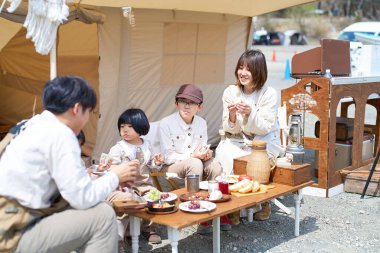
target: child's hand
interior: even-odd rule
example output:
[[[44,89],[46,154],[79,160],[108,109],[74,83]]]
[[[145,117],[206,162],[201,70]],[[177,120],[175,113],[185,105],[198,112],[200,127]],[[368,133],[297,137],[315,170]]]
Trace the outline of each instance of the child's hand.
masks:
[[[201,160],[204,160],[205,161],[207,154],[209,150],[209,146],[204,144],[199,144],[192,154],[192,157],[197,158]]]
[[[98,171],[105,171],[109,169],[112,164],[112,159],[109,159],[107,162],[107,164],[99,164],[98,169]]]
[[[155,164],[155,165],[160,166],[164,161],[162,155],[158,153],[159,154],[154,154],[153,160]]]
[[[206,154],[204,160],[205,161],[209,160],[212,156],[213,152],[211,149],[208,149]]]

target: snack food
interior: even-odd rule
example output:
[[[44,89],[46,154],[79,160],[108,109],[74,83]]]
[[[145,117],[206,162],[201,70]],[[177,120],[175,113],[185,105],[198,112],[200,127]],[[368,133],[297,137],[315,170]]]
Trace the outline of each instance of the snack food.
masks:
[[[246,193],[251,191],[252,189],[253,183],[251,180],[248,184],[241,188],[239,190],[240,193]]]
[[[200,209],[200,202],[197,200],[192,200],[188,205],[188,209],[194,210],[196,209]]]
[[[165,208],[171,207],[175,206],[168,203],[169,202],[165,202],[163,203],[153,203],[152,206],[154,208]]]
[[[209,200],[218,200],[223,198],[223,195],[221,191],[217,190],[212,192],[209,194]]]
[[[148,194],[148,198],[153,201],[156,201],[161,199],[161,192],[156,189],[151,189]]]
[[[231,192],[235,192],[239,191],[242,187],[243,188],[247,186],[251,183],[251,181],[247,179],[243,179],[243,180],[230,186],[229,185],[229,189]]]
[[[260,183],[258,181],[254,181],[252,187],[252,192],[256,192],[256,191],[260,190]]]

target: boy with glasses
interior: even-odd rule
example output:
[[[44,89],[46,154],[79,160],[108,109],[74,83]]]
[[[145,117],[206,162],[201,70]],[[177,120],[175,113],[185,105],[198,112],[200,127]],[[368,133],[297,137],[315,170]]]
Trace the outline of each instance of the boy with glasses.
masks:
[[[164,164],[161,171],[177,173],[179,177],[184,178],[188,175],[197,175],[204,180],[213,180],[222,173],[222,168],[219,162],[212,157],[212,151],[207,145],[208,138],[206,121],[195,113],[203,109],[202,103],[203,99],[202,91],[196,86],[192,84],[184,84],[179,89],[175,97],[175,104],[178,111],[161,120],[159,128],[160,144],[161,152],[164,158]],[[208,222],[198,227],[198,233],[202,234],[211,233],[212,229]],[[231,230],[231,226],[222,220],[221,230]]]

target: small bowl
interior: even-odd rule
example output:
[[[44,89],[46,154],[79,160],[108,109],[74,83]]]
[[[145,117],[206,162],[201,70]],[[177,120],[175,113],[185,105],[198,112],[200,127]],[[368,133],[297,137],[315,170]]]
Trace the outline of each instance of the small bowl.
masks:
[[[148,202],[147,206],[149,211],[154,212],[166,212],[173,211],[175,207],[175,206],[174,202],[170,201],[165,203],[168,203],[172,206],[160,208],[153,207],[153,204],[157,204],[160,202],[158,201],[155,202]],[[162,204],[165,202],[161,202]]]

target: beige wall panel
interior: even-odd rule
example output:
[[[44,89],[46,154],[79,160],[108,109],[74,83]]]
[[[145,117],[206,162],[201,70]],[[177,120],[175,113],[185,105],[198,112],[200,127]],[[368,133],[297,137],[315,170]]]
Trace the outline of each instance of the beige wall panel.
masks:
[[[163,33],[164,38],[163,49],[164,55],[177,54],[185,54],[189,53],[194,54],[196,50],[196,46],[197,24],[169,23],[165,23],[164,26],[164,35]]]
[[[211,56],[207,56],[199,55],[196,60],[195,71],[195,83],[198,84],[202,84],[206,85],[211,84],[220,84],[224,83],[224,75],[225,59],[224,55],[218,56],[215,55]]]
[[[163,58],[161,76],[160,84],[163,86],[176,86],[180,85],[184,83],[194,83],[194,63],[195,59],[194,55],[192,56],[187,56],[179,55],[177,56],[167,56]]]
[[[224,25],[204,24],[200,24],[198,34],[198,41],[197,50],[198,54],[223,54],[224,56],[226,44],[227,31],[227,27]]]
[[[59,28],[59,32],[58,57],[64,55],[68,56],[69,55],[81,56],[86,55],[98,55],[98,49],[97,24],[87,24],[77,21],[73,21],[60,27]]]

